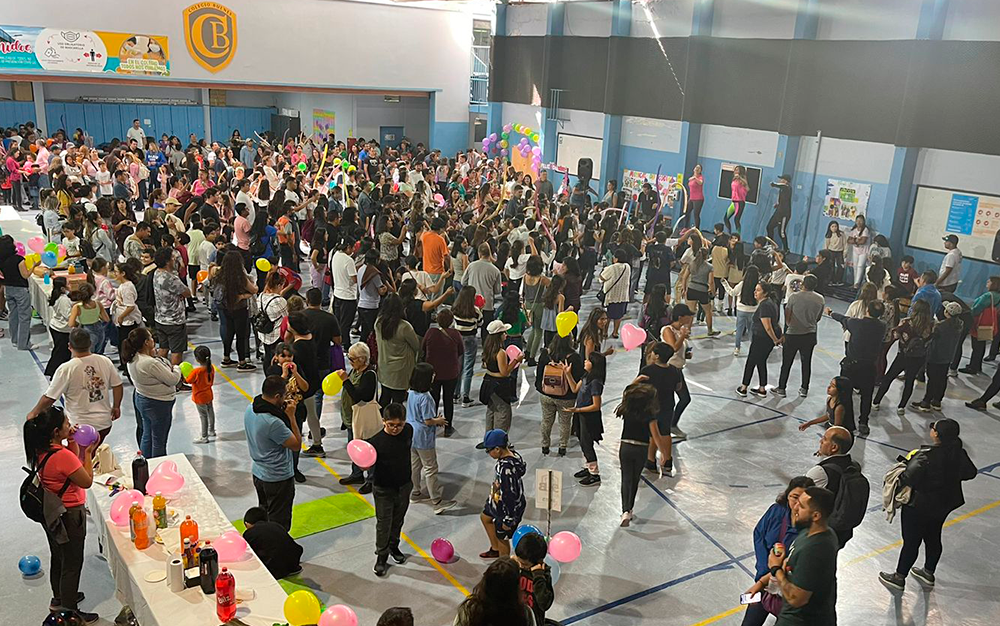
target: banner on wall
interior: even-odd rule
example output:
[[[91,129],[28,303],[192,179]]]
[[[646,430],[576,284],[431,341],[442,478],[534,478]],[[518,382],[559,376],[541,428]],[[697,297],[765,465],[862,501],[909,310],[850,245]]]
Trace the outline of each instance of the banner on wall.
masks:
[[[625,169],[623,174],[622,189],[626,192],[628,201],[636,201],[644,183],[649,183],[652,189],[656,190],[656,175],[652,173],[647,173],[634,170]],[[677,190],[674,184],[675,176],[661,174],[659,178],[661,202],[661,207],[666,207],[673,204],[677,199]]]
[[[134,75],[168,76],[170,72],[168,37],[159,35],[0,25],[0,70],[25,71],[29,72],[112,73]]]
[[[322,141],[326,139],[330,133],[335,133],[335,123],[336,115],[334,111],[318,109],[313,109],[313,125],[312,134],[314,138]]]
[[[840,180],[828,179],[827,184],[827,190],[823,207],[824,216],[836,219],[852,221],[859,215],[865,216],[871,192],[871,185]]]

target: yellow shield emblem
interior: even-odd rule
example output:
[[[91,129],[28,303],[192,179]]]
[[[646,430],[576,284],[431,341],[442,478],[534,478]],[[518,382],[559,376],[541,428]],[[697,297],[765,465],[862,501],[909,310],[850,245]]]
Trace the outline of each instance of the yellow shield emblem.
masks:
[[[237,46],[236,14],[228,8],[215,2],[199,2],[186,8],[183,12],[185,39],[189,53],[193,59],[210,72],[218,72],[227,66],[234,56]]]

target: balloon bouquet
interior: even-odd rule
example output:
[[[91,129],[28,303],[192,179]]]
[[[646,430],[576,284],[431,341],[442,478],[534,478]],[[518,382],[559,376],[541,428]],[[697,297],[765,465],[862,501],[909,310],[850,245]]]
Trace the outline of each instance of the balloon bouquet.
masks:
[[[494,132],[482,140],[483,151],[487,153],[496,153],[505,158],[515,150],[523,159],[530,159],[530,168],[536,177],[541,169],[542,157],[542,151],[539,144],[540,135],[537,131],[525,125],[514,123],[507,123],[502,126],[502,131],[499,135]],[[522,135],[515,145],[512,138],[513,133]]]

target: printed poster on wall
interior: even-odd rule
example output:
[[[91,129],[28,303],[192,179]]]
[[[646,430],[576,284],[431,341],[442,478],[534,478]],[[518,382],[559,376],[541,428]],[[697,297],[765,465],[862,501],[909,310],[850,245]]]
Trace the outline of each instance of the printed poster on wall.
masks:
[[[314,138],[321,141],[326,140],[330,133],[335,132],[335,121],[336,115],[334,111],[318,109],[313,109],[313,129],[312,133]]]
[[[129,33],[0,25],[0,70],[32,72],[46,71],[76,73],[112,73],[134,75],[168,76],[170,67],[167,36]]]
[[[836,219],[852,221],[859,215],[866,215],[867,207],[871,192],[871,185],[840,180],[828,179],[827,184],[827,190],[823,207],[824,216]]]
[[[643,183],[649,183],[652,188],[656,190],[656,174],[626,169],[623,173],[622,189],[626,192],[628,200],[636,202]],[[674,184],[676,179],[674,176],[662,174],[659,177],[660,187],[661,207],[666,207],[676,201],[678,192]]]
[[[992,197],[958,193],[954,193],[951,198],[946,225],[946,232],[968,236],[990,238],[994,237],[1000,225],[1000,200]]]

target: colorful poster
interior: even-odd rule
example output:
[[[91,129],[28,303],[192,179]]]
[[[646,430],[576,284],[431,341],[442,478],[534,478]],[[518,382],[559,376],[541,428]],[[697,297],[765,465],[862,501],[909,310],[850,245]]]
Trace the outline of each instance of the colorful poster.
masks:
[[[655,191],[656,185],[656,175],[652,173],[647,173],[633,170],[625,169],[623,175],[622,188],[626,193],[628,201],[636,201],[643,184],[648,182]],[[675,184],[675,176],[661,174],[659,178],[660,186],[661,206],[665,208],[671,205],[677,200],[679,191]]]
[[[313,111],[313,137],[318,140],[326,140],[330,133],[335,133],[335,121],[336,115],[334,111],[315,109]]]
[[[853,222],[858,215],[866,216],[867,206],[871,192],[871,185],[840,180],[828,179],[827,184],[827,190],[823,207],[823,216]]]
[[[155,35],[13,26],[0,26],[0,70],[31,72],[104,73],[163,76],[169,76],[169,51],[167,37]]]
[[[976,216],[979,198],[976,196],[956,193],[952,195],[947,218],[946,227],[946,232],[967,235],[971,235],[973,230],[973,226]]]
[[[977,237],[994,238],[1000,225],[1000,199],[988,196],[978,196],[978,200],[974,223],[972,231],[972,236]]]

